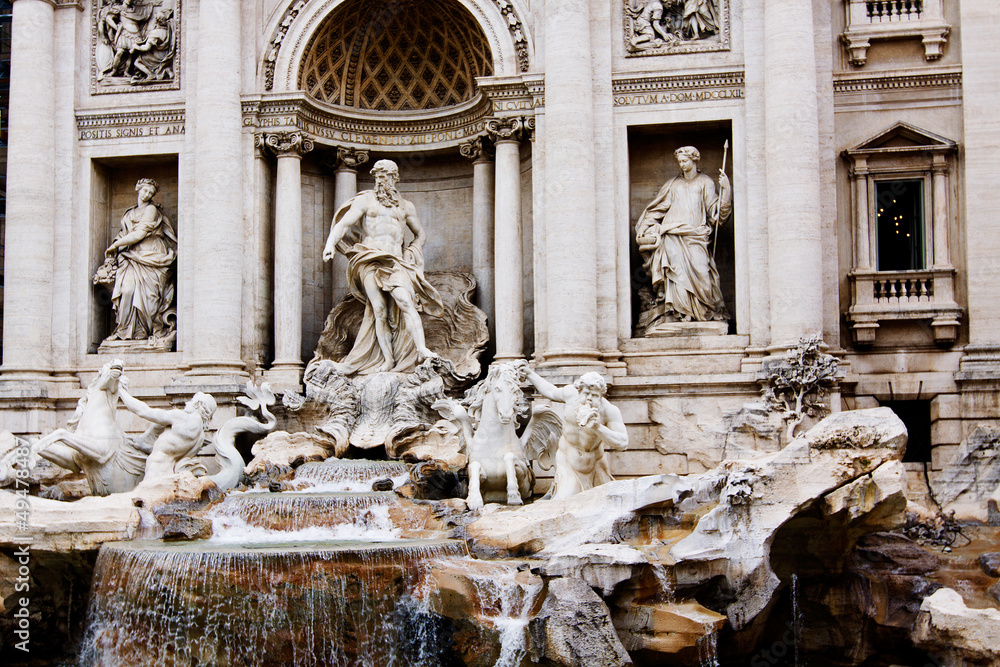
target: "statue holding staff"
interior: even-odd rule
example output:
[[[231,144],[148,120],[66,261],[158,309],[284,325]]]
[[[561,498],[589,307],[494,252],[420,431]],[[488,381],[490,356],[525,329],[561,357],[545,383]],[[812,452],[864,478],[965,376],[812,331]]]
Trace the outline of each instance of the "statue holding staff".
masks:
[[[719,172],[717,192],[715,181],[698,170],[700,152],[693,145],[676,149],[675,154],[681,173],[663,186],[653,201],[645,208],[636,224],[636,241],[644,259],[644,266],[650,275],[654,292],[654,299],[650,310],[643,314],[646,327],[663,322],[708,321],[727,321],[728,317],[721,291],[718,271],[709,244],[712,231],[728,219],[732,210],[732,187],[723,167]]]

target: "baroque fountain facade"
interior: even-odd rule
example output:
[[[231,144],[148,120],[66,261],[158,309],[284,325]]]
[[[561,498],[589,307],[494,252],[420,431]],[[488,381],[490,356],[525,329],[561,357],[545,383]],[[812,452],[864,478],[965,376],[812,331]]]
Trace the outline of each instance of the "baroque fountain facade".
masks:
[[[0,413],[0,654],[5,664],[600,665],[639,664],[991,665],[1000,661],[999,442],[1000,286],[996,273],[1000,133],[986,119],[999,104],[997,10],[986,0],[900,2],[759,0],[185,0],[15,0],[13,17]]]

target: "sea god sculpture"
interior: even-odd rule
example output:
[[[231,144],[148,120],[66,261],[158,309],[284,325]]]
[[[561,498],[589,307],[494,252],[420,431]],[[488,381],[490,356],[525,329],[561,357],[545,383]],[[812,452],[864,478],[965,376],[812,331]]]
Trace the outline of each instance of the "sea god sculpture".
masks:
[[[648,335],[653,327],[663,322],[725,322],[728,318],[721,291],[719,278],[710,241],[711,232],[730,217],[732,209],[732,188],[723,168],[719,174],[719,193],[712,179],[698,170],[700,152],[694,146],[684,146],[674,152],[682,174],[667,182],[642,213],[636,224],[636,241],[651,279],[654,293],[652,302],[642,315],[639,324],[640,333]]]
[[[522,360],[517,362],[520,372],[545,398],[565,404],[562,431],[555,457],[555,470],[553,484],[546,498],[562,499],[613,480],[604,447],[623,451],[628,445],[628,435],[620,410],[604,398],[607,389],[605,380],[596,372],[585,373],[572,384],[559,388],[550,383],[528,368],[527,363]]]
[[[168,350],[172,348],[176,335],[175,288],[173,278],[177,241],[173,227],[160,206],[152,201],[159,188],[156,182],[150,179],[141,179],[136,183],[137,204],[124,213],[121,222],[122,229],[107,250],[105,261],[93,278],[95,284],[111,287],[116,326],[114,331],[104,342],[101,349]]]
[[[337,370],[346,375],[382,372],[409,372],[425,359],[437,355],[426,347],[420,311],[437,316],[444,311],[437,290],[425,279],[422,249],[425,242],[425,233],[412,203],[402,198],[396,186],[399,178],[397,165],[389,160],[379,160],[372,168],[376,189],[363,191],[347,202],[337,211],[323,254],[324,261],[330,261],[338,251],[348,258],[347,278],[351,295],[366,305],[364,317],[351,352],[337,364]],[[406,231],[412,234],[412,240],[405,244]]]

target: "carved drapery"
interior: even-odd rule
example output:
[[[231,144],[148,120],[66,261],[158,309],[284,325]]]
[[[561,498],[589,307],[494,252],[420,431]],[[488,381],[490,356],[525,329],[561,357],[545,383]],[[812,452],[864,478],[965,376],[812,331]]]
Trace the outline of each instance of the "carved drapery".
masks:
[[[299,86],[317,99],[332,104],[363,109],[405,111],[451,106],[471,99],[475,93],[475,77],[492,75],[492,57],[486,37],[472,16],[456,2],[432,3],[428,0],[392,1],[385,3],[352,2],[333,12],[322,24],[307,47],[299,78]]]

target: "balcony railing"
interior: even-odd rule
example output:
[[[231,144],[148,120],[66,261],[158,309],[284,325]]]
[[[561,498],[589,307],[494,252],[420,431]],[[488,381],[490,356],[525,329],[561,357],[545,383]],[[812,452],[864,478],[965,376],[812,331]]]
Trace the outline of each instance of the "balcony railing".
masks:
[[[920,19],[923,11],[923,0],[865,0],[868,19],[873,23],[880,23],[886,21],[900,21]]]
[[[920,38],[923,42],[926,60],[931,61],[941,58],[950,28],[944,19],[943,0],[844,0],[847,17],[847,30],[841,37],[846,47],[851,63],[857,66],[864,66],[871,40],[903,38]]]
[[[867,270],[855,270],[849,274],[852,296],[851,305],[847,315],[856,345],[866,346],[874,343],[880,321],[918,320],[931,320],[935,341],[940,345],[950,345],[956,341],[963,310],[954,300],[954,269],[950,267],[915,271],[882,272]]]

